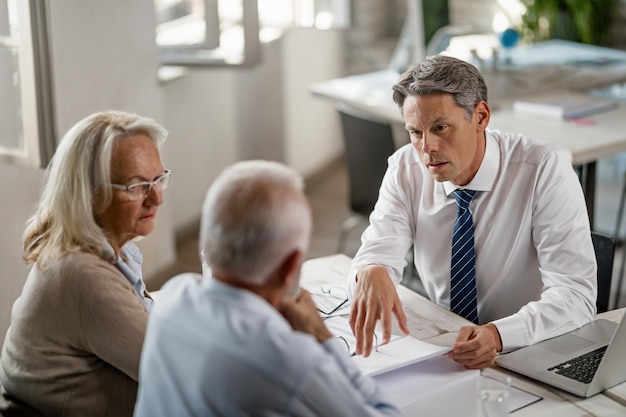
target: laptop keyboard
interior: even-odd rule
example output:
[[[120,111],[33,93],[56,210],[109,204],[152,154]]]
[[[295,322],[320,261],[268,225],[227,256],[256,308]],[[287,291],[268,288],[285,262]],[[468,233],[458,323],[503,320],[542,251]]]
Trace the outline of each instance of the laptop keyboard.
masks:
[[[572,359],[550,368],[548,370],[586,384],[590,383],[595,373],[608,346],[608,345],[595,350]]]

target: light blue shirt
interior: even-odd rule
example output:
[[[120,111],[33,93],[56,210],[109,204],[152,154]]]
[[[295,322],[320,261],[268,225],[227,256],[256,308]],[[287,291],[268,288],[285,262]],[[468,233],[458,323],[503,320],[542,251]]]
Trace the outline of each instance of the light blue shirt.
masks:
[[[349,357],[341,341],[332,338],[321,345],[310,335],[294,331],[275,308],[255,294],[197,274],[184,274],[169,281],[163,288],[151,313],[141,358],[138,399],[135,410],[135,417],[189,416],[400,416],[400,411],[387,401],[387,397],[374,380],[361,374]]]
[[[146,286],[142,277],[142,267],[143,257],[138,247],[131,241],[128,241],[121,249],[116,263],[114,264],[119,271],[127,278],[135,290],[138,296],[146,308],[147,311],[150,312],[154,301],[150,298],[146,296]],[[109,248],[112,252],[113,250],[109,244]]]

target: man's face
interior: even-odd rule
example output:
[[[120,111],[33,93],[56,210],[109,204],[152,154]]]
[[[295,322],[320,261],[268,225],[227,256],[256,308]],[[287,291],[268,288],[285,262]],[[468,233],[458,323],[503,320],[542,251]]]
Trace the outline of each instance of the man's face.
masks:
[[[467,120],[464,111],[456,105],[451,95],[447,94],[436,94],[424,96],[406,96],[403,107],[403,116],[406,128],[410,135],[412,145],[417,151],[422,161],[434,179],[439,182],[450,181],[457,185],[465,185],[471,181],[481,164],[485,150],[485,144],[484,131],[489,121],[489,108],[485,102],[481,102],[476,105],[471,120]]]

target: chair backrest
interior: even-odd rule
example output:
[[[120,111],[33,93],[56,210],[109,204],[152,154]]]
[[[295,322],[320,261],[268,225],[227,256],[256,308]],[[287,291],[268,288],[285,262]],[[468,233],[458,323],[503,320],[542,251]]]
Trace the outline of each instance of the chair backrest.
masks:
[[[385,172],[387,168],[387,158],[396,150],[391,126],[389,122],[377,119],[366,113],[340,103],[337,108],[341,118],[349,183],[350,207],[353,212],[365,215],[370,214],[378,198],[379,189]]]
[[[591,234],[595,253],[598,267],[597,272],[597,285],[598,291],[596,304],[598,313],[604,312],[608,310],[609,304],[611,286],[616,242],[614,238],[607,235],[592,231]]]

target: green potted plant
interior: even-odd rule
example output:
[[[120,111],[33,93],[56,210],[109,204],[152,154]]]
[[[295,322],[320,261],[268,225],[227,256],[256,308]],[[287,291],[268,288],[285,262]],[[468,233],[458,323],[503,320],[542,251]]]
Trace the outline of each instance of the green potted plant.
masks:
[[[611,22],[616,11],[617,0],[521,0],[526,7],[526,11],[522,17],[522,23],[523,35],[526,40],[533,42],[554,38],[558,38],[596,45],[606,45],[609,40]]]

